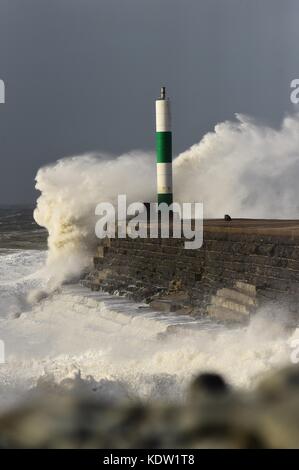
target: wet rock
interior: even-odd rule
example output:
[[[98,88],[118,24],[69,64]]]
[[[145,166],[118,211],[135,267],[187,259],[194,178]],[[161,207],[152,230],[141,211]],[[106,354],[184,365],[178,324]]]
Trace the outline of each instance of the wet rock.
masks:
[[[283,400],[286,396],[289,397],[294,394],[299,397],[299,367],[295,365],[293,365],[277,372],[271,373],[259,383],[256,393],[258,394],[260,400],[264,400],[267,402],[272,402],[279,401]]]
[[[218,374],[212,373],[205,373],[198,376],[193,382],[190,388],[191,388],[190,392],[191,392],[193,396],[197,396],[199,393],[203,392],[211,394],[222,394],[228,392],[229,388],[222,376]]]
[[[128,397],[120,401],[103,401],[103,396],[98,396],[96,387],[94,393],[87,394],[82,385],[82,379],[77,373],[70,388],[70,382],[51,386],[51,378],[41,380],[37,387],[22,405],[0,416],[0,448],[132,448],[230,448],[234,449],[273,448],[299,448],[299,366],[292,366],[271,374],[262,381],[254,391],[238,391],[229,386],[220,375],[213,373],[202,374],[195,379],[190,387],[187,400],[183,403],[171,404],[156,400],[149,403],[132,401]]]

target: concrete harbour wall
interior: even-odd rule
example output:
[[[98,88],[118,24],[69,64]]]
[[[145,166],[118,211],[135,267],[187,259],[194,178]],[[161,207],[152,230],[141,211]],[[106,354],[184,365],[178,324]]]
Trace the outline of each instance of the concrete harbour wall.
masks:
[[[204,242],[202,248],[197,250],[184,250],[184,239],[110,239],[100,243],[94,259],[94,268],[85,281],[89,287],[128,296],[136,300],[146,300],[176,292],[181,293],[182,305],[192,305],[194,314],[206,313],[207,308],[218,289],[230,288],[239,281],[255,286],[259,304],[274,303],[282,306],[294,315],[298,312],[299,288],[299,228],[297,222],[287,221],[242,221],[229,222],[219,221],[206,221],[204,228]]]

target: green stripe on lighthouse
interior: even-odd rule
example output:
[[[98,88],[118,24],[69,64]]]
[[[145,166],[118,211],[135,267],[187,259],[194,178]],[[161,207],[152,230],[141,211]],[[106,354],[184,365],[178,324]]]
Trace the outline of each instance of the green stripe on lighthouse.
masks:
[[[156,143],[157,159],[157,163],[171,163],[172,161],[172,133],[170,132],[156,132]]]
[[[168,193],[164,194],[158,194],[158,204],[162,203],[166,203],[167,205],[171,205],[173,202],[173,194],[171,193]]]

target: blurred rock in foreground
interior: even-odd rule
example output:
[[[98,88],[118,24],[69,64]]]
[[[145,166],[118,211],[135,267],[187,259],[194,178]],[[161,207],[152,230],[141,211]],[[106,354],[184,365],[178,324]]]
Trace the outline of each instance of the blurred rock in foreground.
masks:
[[[248,448],[299,448],[299,366],[293,366],[270,375],[254,391],[248,392],[235,391],[217,374],[202,374],[192,384],[184,404],[176,405],[172,404],[129,402],[116,405],[98,400],[95,393],[86,395],[57,387],[49,391],[48,387],[38,386],[39,392],[32,393],[30,401],[0,417],[0,448],[106,448],[110,449],[139,448]]]

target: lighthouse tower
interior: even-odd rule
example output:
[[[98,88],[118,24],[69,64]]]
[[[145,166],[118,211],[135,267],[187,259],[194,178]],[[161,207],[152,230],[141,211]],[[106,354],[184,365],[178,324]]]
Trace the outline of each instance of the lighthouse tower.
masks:
[[[172,140],[171,123],[170,102],[168,98],[166,98],[166,88],[162,86],[160,98],[156,102],[156,140],[157,162],[157,192],[158,204],[163,202],[171,205],[173,201],[172,172]]]

